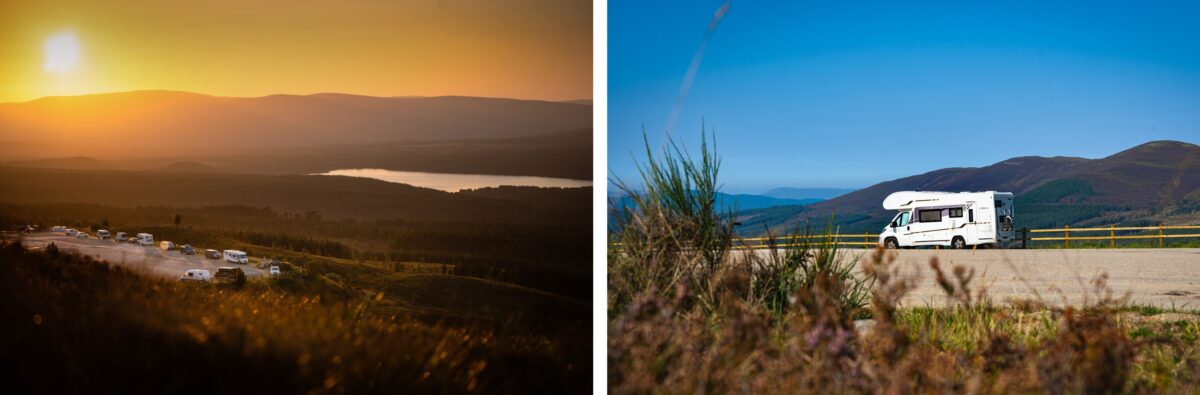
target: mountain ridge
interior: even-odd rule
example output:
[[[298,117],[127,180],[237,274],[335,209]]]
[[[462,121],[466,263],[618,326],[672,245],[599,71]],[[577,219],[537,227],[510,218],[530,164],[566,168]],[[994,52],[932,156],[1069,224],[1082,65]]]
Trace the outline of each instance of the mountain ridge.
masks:
[[[906,190],[949,191],[981,191],[990,190],[1014,192],[1018,203],[1017,221],[1031,227],[1086,224],[1090,221],[1121,222],[1163,220],[1181,207],[1193,207],[1192,200],[1200,200],[1200,146],[1186,142],[1161,140],[1148,142],[1099,159],[1026,156],[1010,158],[985,167],[951,167],[883,182],[834,198],[802,207],[781,206],[739,213],[745,232],[781,231],[796,228],[806,221],[836,215],[843,231],[873,231],[887,221],[892,213],[882,209],[881,202],[889,193]],[[1024,193],[1059,197],[1049,202],[1021,203]],[[1021,204],[1026,204],[1026,215],[1022,215]]]

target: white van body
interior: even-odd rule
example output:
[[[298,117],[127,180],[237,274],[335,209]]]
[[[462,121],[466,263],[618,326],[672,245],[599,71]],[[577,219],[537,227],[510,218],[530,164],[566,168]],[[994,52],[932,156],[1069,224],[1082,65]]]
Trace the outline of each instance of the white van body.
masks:
[[[224,250],[223,253],[224,259],[229,262],[236,263],[248,263],[248,258],[246,253],[242,251],[236,250]]]
[[[159,243],[159,248],[163,250],[173,250],[177,247],[176,246],[173,242],[169,241],[163,241]]]
[[[211,274],[208,270],[198,269],[188,269],[186,273],[181,276],[180,281],[193,281],[208,282],[212,280]]]
[[[280,270],[279,266],[270,266],[269,271],[269,275],[272,276],[276,276],[280,275]]]
[[[97,233],[97,238],[102,239],[109,239],[110,237],[110,232],[107,230],[98,230]]]
[[[138,244],[144,246],[149,246],[154,244],[153,235],[148,233],[138,233],[137,238]]]
[[[1015,239],[1013,200],[1013,194],[1009,192],[936,192],[904,191],[891,194],[883,202],[884,209],[900,211],[883,230],[879,237],[879,243],[889,248],[925,246],[941,246],[959,248],[975,245],[998,245]]]
[[[114,240],[118,242],[123,242],[127,240],[128,239],[127,234],[126,232],[117,232],[115,237]]]

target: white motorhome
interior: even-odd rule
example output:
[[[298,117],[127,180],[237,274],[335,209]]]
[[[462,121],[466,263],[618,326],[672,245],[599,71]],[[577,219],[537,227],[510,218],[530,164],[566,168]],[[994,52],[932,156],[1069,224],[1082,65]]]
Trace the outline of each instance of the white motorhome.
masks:
[[[126,232],[117,232],[115,237],[114,240],[118,242],[124,242],[128,239],[127,234]]]
[[[248,258],[246,253],[242,251],[236,250],[224,250],[223,253],[224,259],[229,262],[236,263],[240,263],[244,264],[248,263]]]
[[[883,202],[884,209],[900,211],[883,230],[879,237],[879,243],[888,248],[927,246],[941,246],[959,248],[975,245],[1000,246],[1004,243],[1015,239],[1013,201],[1013,194],[1009,192],[938,192],[904,191],[891,194]]]
[[[148,233],[139,233],[136,235],[138,244],[144,246],[150,246],[154,244],[153,235]]]
[[[98,230],[97,233],[97,238],[102,239],[109,239],[110,237],[110,232],[107,230]]]
[[[186,281],[209,282],[212,280],[212,276],[208,270],[198,269],[189,269],[180,277],[181,281]]]

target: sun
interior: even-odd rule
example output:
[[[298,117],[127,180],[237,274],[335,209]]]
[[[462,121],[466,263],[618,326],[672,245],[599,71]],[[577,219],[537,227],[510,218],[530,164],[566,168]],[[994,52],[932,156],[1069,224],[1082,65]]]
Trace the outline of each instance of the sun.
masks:
[[[66,32],[53,35],[46,42],[44,47],[45,55],[45,62],[43,67],[45,71],[61,75],[68,74],[75,70],[79,62],[81,53],[79,43],[74,34]]]

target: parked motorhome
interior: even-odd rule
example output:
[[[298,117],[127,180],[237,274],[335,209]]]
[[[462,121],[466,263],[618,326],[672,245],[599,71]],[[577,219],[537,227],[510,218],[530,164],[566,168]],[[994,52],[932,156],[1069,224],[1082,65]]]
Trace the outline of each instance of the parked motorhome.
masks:
[[[239,263],[244,264],[248,263],[248,258],[246,253],[242,251],[236,250],[224,250],[223,255],[225,260],[232,263]]]
[[[126,232],[117,232],[115,237],[114,240],[118,242],[122,242],[127,241],[128,237]]]
[[[98,230],[97,233],[97,238],[102,240],[111,238],[110,237],[110,232],[107,230]]]
[[[168,250],[173,250],[177,247],[176,246],[173,242],[169,241],[163,241],[159,243],[159,247],[160,249],[170,251]]]
[[[879,242],[888,248],[927,246],[940,246],[956,248],[964,248],[975,245],[1000,246],[1015,239],[1013,201],[1013,194],[1009,192],[937,192],[905,191],[891,194],[882,202],[885,209],[899,211],[891,222],[883,230],[879,237]]]
[[[139,233],[135,236],[137,236],[137,241],[139,245],[146,246],[150,246],[154,244],[153,235],[148,233]]]
[[[198,269],[189,269],[185,274],[181,276],[180,281],[190,281],[207,282],[211,281],[212,277],[208,270]]]

